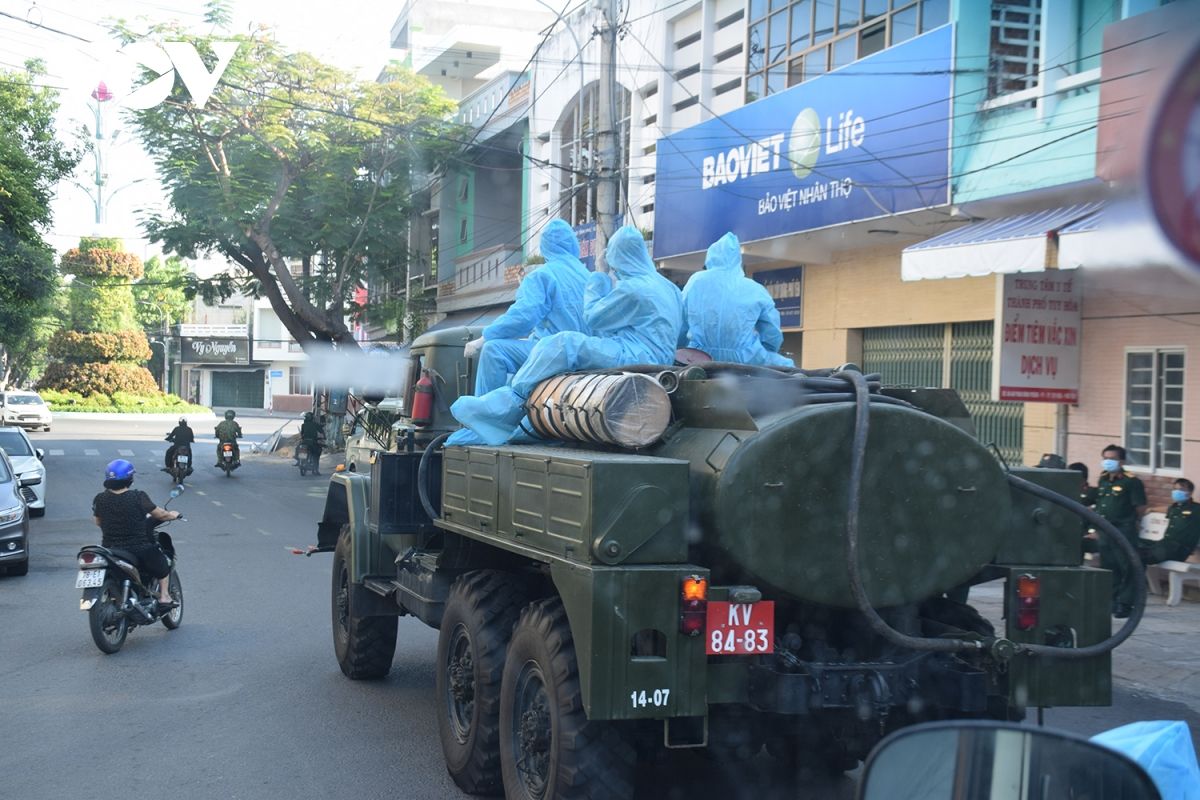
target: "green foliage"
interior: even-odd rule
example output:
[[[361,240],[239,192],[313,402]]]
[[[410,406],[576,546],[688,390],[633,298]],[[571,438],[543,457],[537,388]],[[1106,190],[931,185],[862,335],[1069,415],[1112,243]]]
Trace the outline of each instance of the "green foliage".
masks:
[[[79,150],[68,147],[56,139],[54,118],[58,105],[55,90],[38,86],[44,76],[41,62],[30,61],[22,71],[0,70],[0,228],[19,240],[32,244],[41,243],[40,231],[52,222],[50,204],[56,183],[71,174],[81,155]]]
[[[189,308],[188,288],[195,279],[181,258],[171,255],[164,260],[155,255],[145,262],[143,280],[133,287],[133,294],[137,304],[135,310],[141,329],[160,331],[165,316],[168,324],[178,323],[183,319]]]
[[[124,253],[124,249],[123,240],[118,237],[109,237],[85,236],[80,238],[80,243],[77,249],[82,252],[88,253],[94,250],[111,251]]]
[[[80,363],[58,361],[50,364],[46,369],[38,386],[44,388],[73,392],[87,396],[99,394],[111,396],[115,392],[126,392],[139,395],[151,396],[158,392],[157,384],[146,368],[135,364],[94,362]]]
[[[92,332],[113,332],[138,329],[133,292],[131,287],[126,285],[107,286],[100,282],[90,282],[84,279],[77,279],[71,283],[68,293],[68,316],[71,327],[77,330]]]
[[[41,231],[52,222],[50,204],[55,183],[71,173],[81,154],[56,140],[54,121],[57,104],[54,90],[37,86],[44,73],[40,62],[30,61],[22,72],[0,69],[0,382],[23,380],[38,370],[37,356],[45,337],[39,326],[50,310],[59,281],[54,265],[54,253],[41,238]]]
[[[145,34],[162,39],[187,38],[212,63],[211,41],[236,39],[241,45],[203,110],[193,106],[179,83],[171,101],[133,115],[140,138],[168,192],[170,211],[147,219],[148,234],[168,251],[189,258],[203,252],[218,252],[247,271],[235,289],[265,295],[286,327],[304,344],[319,340],[353,344],[344,320],[355,290],[366,276],[368,257],[374,274],[402,281],[407,272],[406,225],[413,208],[414,176],[427,174],[458,148],[463,136],[446,122],[454,107],[437,86],[403,67],[391,66],[380,81],[361,81],[304,53],[288,53],[265,31],[256,36],[200,35],[164,24]],[[286,265],[288,258],[309,264],[306,277],[293,277]],[[114,32],[127,42],[143,37],[120,25]]]
[[[0,345],[11,347],[31,334],[36,320],[47,313],[58,284],[58,276],[54,266],[54,252],[40,240],[23,240],[4,229],[0,229]]]
[[[136,255],[113,249],[94,247],[86,250],[82,248],[73,248],[62,255],[61,266],[64,273],[74,275],[78,278],[107,279],[125,281],[133,281],[143,278],[143,267],[141,261]]]
[[[60,330],[52,336],[48,346],[48,352],[50,356],[61,360],[79,363],[84,362],[107,361],[139,363],[151,359],[151,349],[144,334],[140,331],[128,330],[113,332],[102,332],[82,333],[71,330]]]
[[[84,396],[77,392],[43,389],[39,392],[47,405],[54,411],[140,413],[178,413],[182,414],[211,413],[209,408],[187,403],[176,395],[157,392],[149,394],[135,394],[124,392],[116,392],[111,395],[99,394]]]

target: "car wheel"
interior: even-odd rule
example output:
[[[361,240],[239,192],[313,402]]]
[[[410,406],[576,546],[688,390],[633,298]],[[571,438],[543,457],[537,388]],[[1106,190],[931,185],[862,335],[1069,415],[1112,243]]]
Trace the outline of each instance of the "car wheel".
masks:
[[[46,510],[44,506],[41,508],[29,508],[29,513],[31,517],[42,517],[46,514]]]
[[[44,432],[50,433],[51,429],[51,425],[47,425],[43,427]]]
[[[7,574],[11,576],[23,576],[27,575],[29,568],[29,562],[27,558],[25,561],[13,564],[7,566]]]

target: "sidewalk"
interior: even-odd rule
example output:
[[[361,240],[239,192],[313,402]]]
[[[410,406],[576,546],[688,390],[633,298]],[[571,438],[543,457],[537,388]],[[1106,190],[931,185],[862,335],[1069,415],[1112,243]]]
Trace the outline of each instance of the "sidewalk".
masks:
[[[1164,596],[1148,596],[1144,617],[1132,636],[1112,653],[1113,680],[1155,696],[1183,703],[1194,709],[1200,708],[1200,603],[1185,601],[1176,607],[1166,607]],[[1002,631],[1003,581],[998,581],[971,588],[970,602]],[[1121,620],[1114,620],[1113,631],[1118,630]]]
[[[51,416],[55,419],[76,419],[138,421],[175,422],[182,416],[190,420],[202,421],[218,418],[213,412],[200,413],[196,412],[144,413],[91,412],[53,411]]]

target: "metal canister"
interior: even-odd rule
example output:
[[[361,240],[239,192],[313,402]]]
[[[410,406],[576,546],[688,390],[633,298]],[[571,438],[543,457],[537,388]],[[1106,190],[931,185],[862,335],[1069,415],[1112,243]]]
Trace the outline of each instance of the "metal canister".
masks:
[[[657,441],[670,423],[671,404],[665,389],[653,376],[639,373],[574,373],[556,376],[540,383],[530,395],[525,407],[535,431],[540,435],[549,438],[635,448],[645,447]]]

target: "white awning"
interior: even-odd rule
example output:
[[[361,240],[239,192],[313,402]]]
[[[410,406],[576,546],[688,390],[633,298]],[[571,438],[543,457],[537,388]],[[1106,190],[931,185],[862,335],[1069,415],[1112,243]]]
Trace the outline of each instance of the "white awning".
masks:
[[[1083,266],[1096,268],[1158,266],[1186,268],[1186,261],[1166,238],[1149,210],[1135,199],[1108,204],[1098,212],[1062,228],[1059,232],[1058,268],[1072,268]]]
[[[1092,216],[1102,207],[1102,203],[1087,203],[973,223],[905,248],[902,252],[902,278],[906,281],[986,275],[1000,273],[1040,271],[1048,268],[1049,237],[1064,228]],[[1071,268],[1078,264],[1063,264],[1060,259],[1059,267]]]

